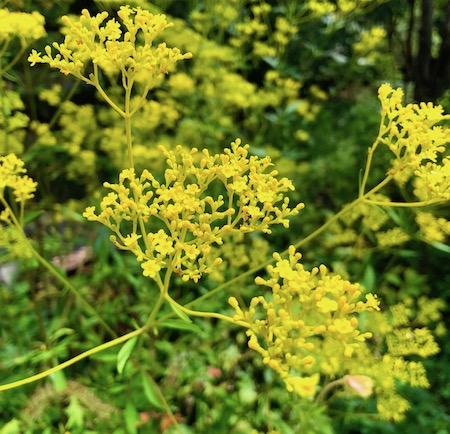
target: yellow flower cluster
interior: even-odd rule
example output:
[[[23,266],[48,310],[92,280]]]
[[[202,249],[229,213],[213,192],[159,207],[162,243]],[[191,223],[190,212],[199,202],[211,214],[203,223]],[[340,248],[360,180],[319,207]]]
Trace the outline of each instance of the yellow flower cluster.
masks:
[[[305,205],[299,204],[291,210],[288,206],[290,201],[282,194],[295,188],[287,178],[276,179],[277,171],[265,172],[272,164],[268,157],[260,158],[249,155],[249,145],[242,146],[238,138],[223,154],[210,155],[206,149],[200,152],[196,148],[186,152],[180,147],[174,151],[168,151],[161,147],[161,151],[165,155],[168,167],[164,173],[165,184],[158,182],[152,174],[145,169],[139,178],[131,168],[121,172],[118,184],[104,184],[113,191],[100,202],[101,212],[97,215],[94,207],[87,208],[84,215],[89,221],[99,221],[113,231],[112,241],[121,249],[132,251],[141,263],[144,275],[154,279],[162,268],[167,268],[182,276],[183,280],[199,280],[203,273],[208,273],[222,261],[212,254],[212,245],[222,245],[224,236],[234,230],[245,232],[261,231],[270,234],[270,226],[274,224],[290,225],[287,217],[296,215]],[[228,196],[226,200],[220,194],[214,198],[207,193],[214,180],[221,183]],[[156,232],[147,232],[145,225],[152,219],[158,220],[166,227]]]
[[[363,30],[360,34],[360,40],[354,44],[353,49],[355,53],[360,57],[364,58],[368,62],[372,64],[375,62],[380,54],[377,53],[377,49],[386,39],[386,33],[385,29],[379,26],[375,26],[369,29]]]
[[[12,191],[16,202],[23,204],[28,200],[34,197],[34,193],[36,189],[37,183],[33,181],[30,177],[26,175],[26,170],[24,166],[24,162],[18,158],[15,154],[8,154],[10,155],[0,157],[0,197],[4,199],[5,188],[9,187]]]
[[[17,12],[11,12],[6,8],[0,9],[0,41],[10,40],[15,37],[19,38],[23,45],[26,45],[30,42],[45,36],[46,32],[44,27],[45,21],[44,17],[39,13],[35,11],[31,13]]]
[[[0,250],[3,250],[2,255],[6,253],[9,257],[27,259],[32,258],[32,253],[29,244],[27,243],[22,231],[18,226],[21,222],[18,221],[7,201],[5,194],[6,187],[11,190],[15,200],[20,206],[20,221],[23,216],[24,205],[26,201],[32,198],[36,189],[37,184],[31,178],[27,176],[23,161],[18,158],[14,153],[9,155],[0,157],[0,209],[4,208],[0,213]]]
[[[53,47],[59,52],[53,58],[51,46],[45,46],[45,56],[33,49],[29,59],[32,66],[38,63],[48,63],[50,67],[58,69],[66,75],[70,74],[90,84],[96,83],[95,70],[99,68],[109,75],[121,74],[124,82],[137,81],[145,81],[147,87],[152,84],[161,76],[168,73],[169,68],[179,60],[190,58],[191,53],[183,54],[176,48],[168,48],[165,43],[160,43],[157,47],[153,47],[154,39],[166,28],[172,25],[166,21],[165,15],[159,14],[155,15],[138,7],[122,6],[117,14],[122,22],[117,21],[113,18],[105,22],[109,13],[103,12],[91,17],[89,10],[84,9],[78,21],[74,22],[67,15],[61,19],[69,29],[63,44],[53,43]],[[84,75],[89,72],[88,65],[89,61],[93,64],[94,74]],[[121,28],[127,29],[124,33]]]
[[[365,322],[367,329],[373,333],[375,342],[377,342],[376,350],[367,346],[357,353],[355,358],[348,363],[348,369],[357,369],[370,376],[374,381],[378,413],[382,419],[398,421],[402,419],[409,408],[409,403],[397,392],[398,382],[408,384],[412,387],[429,388],[429,383],[423,363],[415,360],[417,355],[423,358],[431,356],[437,353],[439,349],[429,328],[436,325],[436,331],[442,322],[442,311],[445,307],[445,303],[441,300],[437,300],[421,297],[417,302],[411,298],[390,307],[384,312],[374,312],[368,313]],[[416,327],[409,326],[413,320]],[[407,360],[411,356],[413,360]]]
[[[248,324],[249,347],[262,355],[264,363],[279,373],[289,391],[294,391],[302,397],[311,397],[315,395],[319,378],[321,354],[330,354],[329,352],[323,353],[323,345],[330,340],[335,344],[334,355],[343,358],[350,358],[365,340],[372,337],[372,333],[360,333],[357,315],[368,310],[379,310],[379,303],[374,295],[367,293],[365,302],[359,300],[363,291],[360,286],[349,282],[336,275],[330,274],[323,265],[308,272],[299,262],[301,256],[292,245],[289,249],[289,259],[282,259],[278,253],[273,254],[276,264],[267,268],[269,279],[257,277],[255,283],[272,288],[272,300],[261,296],[252,299],[248,310],[243,311],[234,297],[229,298],[229,302],[236,312],[234,319]]]
[[[25,139],[27,125],[28,127],[29,120],[28,116],[24,113],[25,106],[21,98],[19,93],[8,89],[2,89],[2,94],[0,99],[2,108],[0,111],[0,155],[5,155],[10,153],[19,154],[23,151],[23,146]]]
[[[427,357],[435,354],[439,352],[439,348],[437,344],[434,340],[434,337],[430,330],[426,328],[420,328],[412,329],[411,327],[407,327],[395,330],[387,336],[386,341],[389,354],[393,356],[418,355],[422,357]]]
[[[437,157],[444,152],[447,144],[450,140],[450,128],[437,125],[442,121],[450,119],[450,115],[445,115],[442,107],[431,103],[409,104],[402,106],[403,92],[400,88],[394,90],[389,84],[383,84],[378,91],[382,107],[382,122],[380,130],[380,141],[386,145],[394,154],[395,158],[390,174],[394,175],[406,169],[412,170],[414,174],[425,181],[431,197],[446,200],[450,197],[450,165],[445,157],[440,164]]]
[[[450,221],[449,221],[442,217],[435,217],[432,213],[428,212],[419,212],[416,216],[416,221],[419,227],[421,235],[424,241],[428,243],[437,242],[445,242],[450,235]]]
[[[0,215],[0,221],[4,222],[6,218],[8,219],[7,223],[10,227],[4,227],[0,224],[0,259],[5,262],[7,261],[19,259],[31,259],[33,255],[28,243],[22,234],[15,228],[11,224],[8,214],[3,211]]]

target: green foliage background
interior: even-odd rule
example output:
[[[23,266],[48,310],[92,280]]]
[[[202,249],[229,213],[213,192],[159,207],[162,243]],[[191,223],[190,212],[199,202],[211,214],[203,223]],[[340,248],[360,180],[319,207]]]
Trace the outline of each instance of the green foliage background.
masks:
[[[163,160],[156,150],[157,145],[207,148],[216,153],[237,136],[250,143],[255,154],[271,156],[281,174],[295,181],[293,200],[306,202],[307,207],[287,231],[276,230],[259,251],[260,261],[302,236],[306,236],[357,194],[358,176],[366,158],[367,148],[377,135],[380,109],[375,91],[382,82],[405,86],[398,56],[384,38],[366,54],[354,49],[364,31],[397,22],[400,30],[406,19],[400,1],[380,2],[377,7],[336,17],[308,15],[306,1],[180,1],[160,0],[153,3],[133,2],[167,14],[176,26],[165,33],[167,44],[193,53],[195,58],[173,70],[166,81],[150,95],[154,103],[136,120],[134,134],[137,169],[160,170]],[[450,345],[445,332],[438,337],[441,353],[426,362],[431,388],[403,390],[412,407],[404,421],[394,424],[372,418],[375,404],[337,395],[331,400],[327,411],[297,400],[247,346],[245,334],[216,321],[194,320],[191,330],[176,330],[169,324],[140,339],[121,375],[116,372],[117,347],[84,360],[45,381],[2,393],[0,401],[0,433],[134,433],[175,432],[145,371],[149,369],[185,433],[250,433],[253,428],[265,433],[276,427],[281,433],[431,433],[450,434]],[[149,310],[147,282],[133,258],[114,249],[105,230],[88,223],[81,217],[82,209],[100,199],[102,181],[113,181],[122,167],[124,132],[118,116],[81,83],[43,67],[30,69],[25,56],[4,78],[4,91],[14,90],[23,102],[9,103],[10,110],[21,118],[0,148],[2,153],[17,152],[26,163],[31,177],[39,183],[36,209],[47,209],[27,226],[44,257],[64,256],[83,246],[92,245],[91,259],[70,272],[70,280],[95,307],[119,336],[130,331]],[[3,384],[39,372],[107,340],[109,336],[83,311],[73,296],[34,262],[18,265],[12,283],[0,283],[0,370]],[[446,244],[428,245],[416,237],[405,245],[380,250],[367,244],[361,252],[351,246],[327,247],[327,233],[304,248],[305,264],[313,266],[323,262],[377,293],[386,306],[424,296],[450,300],[450,248]],[[39,51],[52,40],[61,40],[58,17],[88,8],[92,14],[103,8],[113,13],[116,2],[38,1],[9,2],[8,7],[29,12],[37,10],[45,16],[48,37],[32,44]],[[246,263],[224,268],[216,279],[178,287],[178,299],[186,303],[248,268]],[[229,295],[251,296],[255,287],[251,277],[229,291],[205,302],[204,311],[221,311]],[[411,232],[417,229],[410,215],[399,211],[390,217]],[[272,8],[258,18],[251,8],[267,4]],[[280,17],[296,27],[283,34]],[[251,28],[256,22],[267,26],[261,33]],[[439,100],[450,111],[449,94]],[[438,211],[448,217],[448,205]],[[245,239],[244,245],[251,246],[255,239]],[[382,163],[373,173],[384,173]],[[444,315],[448,327],[448,305]],[[108,91],[115,92],[116,82]]]

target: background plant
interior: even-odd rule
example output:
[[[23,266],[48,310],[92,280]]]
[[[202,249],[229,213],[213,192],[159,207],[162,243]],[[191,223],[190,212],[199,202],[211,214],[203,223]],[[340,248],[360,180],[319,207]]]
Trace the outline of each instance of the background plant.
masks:
[[[285,175],[294,178],[296,185],[301,186],[298,199],[306,202],[308,206],[292,227],[293,234],[308,234],[323,221],[328,209],[339,210],[340,206],[358,194],[354,177],[347,176],[352,170],[341,170],[344,166],[341,162],[353,162],[355,168],[361,167],[365,153],[364,149],[376,135],[377,105],[365,103],[368,97],[361,94],[360,103],[348,102],[348,97],[345,93],[346,80],[341,77],[349,77],[348,83],[364,71],[372,70],[372,77],[376,76],[372,68],[357,67],[352,76],[341,74],[335,90],[329,81],[332,73],[322,70],[324,79],[311,64],[306,64],[301,68],[295,63],[296,69],[305,71],[308,77],[305,84],[300,80],[285,80],[286,76],[290,79],[294,69],[289,70],[288,65],[297,57],[286,53],[298,53],[304,41],[313,41],[313,29],[324,28],[329,30],[326,19],[321,19],[316,10],[313,15],[305,12],[296,17],[294,8],[273,11],[269,4],[260,10],[253,11],[243,3],[239,17],[231,15],[228,26],[222,23],[223,31],[215,32],[217,20],[213,16],[223,16],[221,10],[215,10],[199,3],[196,8],[191,4],[193,12],[202,12],[194,26],[194,16],[192,23],[197,31],[192,31],[182,22],[176,22],[177,28],[186,28],[185,33],[178,33],[178,38],[183,40],[172,44],[193,52],[194,58],[186,64],[189,69],[182,75],[172,82],[172,86],[160,88],[152,92],[152,98],[145,115],[139,124],[138,114],[133,118],[136,126],[133,132],[136,168],[139,172],[147,166],[153,173],[162,161],[160,155],[156,150],[148,152],[146,148],[149,139],[173,149],[180,143],[188,147],[195,145],[201,148],[205,146],[213,147],[230,141],[239,135],[257,146],[257,152],[264,153],[263,147],[270,146],[268,153],[276,156],[276,149],[281,150],[286,158],[282,158],[277,165]],[[55,78],[53,82],[61,83],[61,88],[55,87],[52,93],[47,92],[42,94],[43,98],[50,103],[48,107],[40,103],[40,120],[30,123],[30,135],[26,145],[31,175],[38,180],[40,186],[47,186],[46,195],[42,189],[42,204],[50,204],[53,208],[55,201],[64,203],[56,207],[59,226],[59,231],[48,229],[49,216],[45,215],[34,221],[33,234],[40,234],[39,248],[49,257],[73,250],[73,244],[86,245],[86,239],[78,234],[88,232],[79,230],[85,226],[81,219],[72,210],[83,210],[83,201],[78,203],[66,201],[70,198],[83,198],[86,192],[95,195],[99,185],[98,180],[107,179],[112,183],[117,179],[117,171],[122,169],[125,161],[123,144],[127,142],[127,136],[119,125],[120,113],[113,112],[105,106],[98,110],[100,104],[81,87],[74,86],[77,104],[65,104],[66,109],[56,111],[55,121],[50,120],[50,125],[61,125],[51,133],[45,121],[46,111],[51,117],[52,107],[62,107],[60,93],[66,94],[69,89],[64,78]],[[401,248],[393,247],[381,250],[374,238],[378,231],[376,225],[368,228],[365,221],[362,232],[366,237],[364,244],[354,244],[355,248],[332,243],[332,250],[325,249],[326,244],[309,245],[305,260],[313,265],[317,265],[317,258],[324,257],[327,263],[333,263],[333,268],[356,277],[363,282],[366,288],[377,292],[384,275],[388,276],[385,293],[390,294],[390,305],[403,298],[403,294],[412,294],[415,298],[428,286],[433,286],[432,282],[425,286],[425,278],[404,271],[414,267],[427,275],[431,270],[415,265],[422,262],[416,242],[419,239],[414,221],[406,210],[395,208],[387,212],[389,219],[383,218],[386,226],[400,223],[404,234],[406,229],[413,241]],[[123,334],[130,330],[130,319],[134,318],[139,323],[141,318],[148,313],[148,306],[145,280],[138,278],[141,272],[139,266],[135,266],[131,257],[121,257],[109,244],[107,233],[101,232],[95,236],[94,253],[96,259],[92,265],[86,265],[88,273],[77,272],[72,278],[75,286],[81,289],[83,296],[91,300],[95,299],[95,306],[102,318],[108,318],[111,326],[116,333]],[[53,300],[44,314],[44,323],[53,318],[58,318],[61,311],[61,320],[54,321],[48,328],[47,344],[53,349],[45,353],[48,361],[40,362],[39,349],[20,362],[25,363],[40,364],[41,369],[55,364],[55,357],[68,358],[68,349],[74,354],[102,343],[105,337],[100,329],[91,327],[99,321],[70,308],[75,299],[68,296],[58,300],[52,297],[59,284],[51,278],[43,283],[43,289],[36,296],[39,305],[44,300]],[[291,420],[291,427],[301,423],[307,424],[306,416],[315,414],[313,408],[309,408],[307,412],[300,406],[293,411],[282,415],[277,409],[282,400],[283,393],[277,393],[276,382],[269,378],[267,369],[257,365],[253,368],[255,375],[239,376],[240,371],[250,371],[249,364],[244,363],[241,368],[231,369],[230,376],[234,372],[244,381],[239,381],[238,390],[242,390],[233,401],[231,397],[226,406],[236,417],[229,419],[217,412],[210,422],[205,419],[201,409],[191,409],[192,421],[204,420],[207,425],[197,430],[206,430],[210,425],[217,429],[239,429],[239,424],[252,407],[251,390],[273,397],[267,403],[264,411],[258,409],[260,416],[250,421],[252,426],[260,426],[262,430],[266,424],[289,430],[287,426],[282,424],[282,419]],[[255,63],[254,67],[260,74],[252,72],[251,63],[259,58],[252,47],[234,40],[234,20],[242,19],[244,23],[235,31],[244,33],[248,27],[258,29],[258,23],[269,20],[266,30],[277,25],[272,21],[277,14],[302,19],[304,34],[297,32],[299,36],[293,39],[288,37],[289,44],[279,44],[272,53],[275,58],[284,59],[278,63],[270,63],[271,59],[267,57]],[[326,145],[330,141],[323,139],[324,127],[338,120],[345,125],[345,118],[338,114],[351,104],[368,111],[374,117],[373,128],[374,133],[369,136],[366,131],[365,120],[361,120],[361,130],[355,129],[356,121],[348,124],[351,128],[343,130],[341,142],[346,144],[344,152],[342,146]],[[102,376],[104,391],[116,389],[117,408],[126,409],[129,430],[133,429],[136,410],[142,401],[132,386],[130,378],[140,379],[141,375],[132,373],[123,380],[123,385],[114,381],[112,364],[110,372]],[[344,58],[337,55],[351,53],[340,47],[336,52],[332,50],[323,55],[328,40],[338,41],[351,40],[346,27],[340,27],[346,22],[345,14],[338,17],[339,25],[335,25],[314,51],[318,55],[317,64],[323,64],[325,59],[329,60],[329,71],[333,71],[341,63],[341,71],[353,71],[349,67],[352,63],[351,56],[343,63],[338,62]],[[199,392],[192,390],[193,376],[179,374],[176,382],[165,384],[164,391],[170,401],[170,389],[175,388],[187,379],[188,395],[195,397],[194,402],[203,402],[209,407],[219,399],[217,394],[206,396],[202,385]],[[215,287],[217,283],[203,280],[200,286],[189,287],[189,292],[179,284],[172,295],[178,300],[188,302],[195,294],[199,295]],[[176,353],[168,351],[168,345],[161,344],[158,354],[172,354],[173,360],[179,360],[178,349],[182,355],[183,344],[188,349],[191,345],[190,338],[167,334],[168,343],[176,339]],[[202,302],[202,310],[221,311],[228,296],[224,296]],[[284,235],[280,237],[280,232],[276,232],[274,237],[269,239],[273,247],[267,251],[277,250],[277,239],[281,250],[296,237]],[[382,179],[387,163],[391,157],[387,153],[385,161],[377,160],[372,170],[373,179]],[[218,363],[216,356],[205,350],[205,362],[198,362],[200,376],[207,371],[208,363]],[[250,252],[253,245],[259,245],[262,241],[260,236],[246,236],[239,242]],[[28,304],[27,286],[26,282],[21,285],[23,289],[23,299],[14,299],[17,304],[11,307],[10,315],[15,315],[17,306]],[[267,86],[272,86],[272,94],[264,89],[260,72],[264,70],[264,66],[275,71],[279,74],[269,74]],[[239,101],[220,90],[228,88],[237,81],[240,85],[235,94],[248,96]],[[318,83],[317,87],[328,90],[331,97],[320,111],[314,107],[328,95],[318,92],[314,86],[309,92],[310,85]],[[191,48],[183,45],[187,41],[198,41],[200,47],[209,47],[203,58]],[[16,330],[17,342],[23,342],[21,354],[29,350],[29,342],[34,338],[26,339],[30,332],[24,334]],[[444,416],[426,418],[427,412],[418,412],[413,414],[425,414],[421,423],[432,423],[439,429],[445,429],[445,424],[438,428],[439,420],[446,421]],[[42,166],[55,168],[52,172],[53,179],[45,180],[34,167]],[[41,421],[41,428],[64,423],[64,413],[52,420]],[[354,14],[348,19],[359,20],[358,25],[370,26],[372,20],[377,22],[375,11],[373,16],[358,19]],[[242,294],[237,293],[237,297],[251,297],[255,293],[250,280],[247,284],[241,284],[245,289]],[[169,4],[162,5],[182,17],[187,17],[190,10],[177,10],[177,3],[171,9]],[[174,371],[189,369],[190,364],[181,360],[173,365]],[[151,423],[164,423],[162,413],[150,413]],[[55,333],[60,329],[61,322],[77,325],[68,328],[63,335]],[[37,275],[41,279],[43,274],[40,270],[31,269],[28,275],[31,282]],[[400,201],[399,191],[394,189],[388,193],[394,201]],[[192,83],[196,58],[200,59],[198,65],[198,79]],[[112,95],[121,95],[113,82],[107,91]],[[57,164],[51,159],[62,157],[71,165]],[[83,123],[84,129],[74,127],[74,116]],[[75,404],[72,407],[75,414],[87,412]],[[446,246],[437,242],[433,239],[428,239],[431,244],[442,249]],[[323,176],[323,167],[339,176]],[[102,294],[99,296],[88,288],[97,288],[102,286]],[[225,269],[223,273],[236,275],[236,269]],[[358,422],[372,430],[371,421]],[[229,333],[228,328],[219,327],[218,333]],[[230,384],[236,387],[235,377],[229,377]],[[141,363],[145,367],[148,360],[143,354]],[[63,400],[54,406],[64,410]],[[243,424],[240,429],[246,433],[249,425]],[[297,132],[299,121],[303,127],[295,136],[291,133]],[[171,73],[167,82],[170,83],[177,73]],[[37,395],[37,401],[44,405],[46,401]],[[242,406],[243,402],[247,402],[240,413],[235,407]],[[296,158],[310,163],[295,164]],[[235,70],[235,75],[228,76],[223,73]],[[175,102],[170,95],[180,92]],[[358,253],[359,261],[353,259],[352,253]],[[336,411],[343,411],[338,401],[336,405]],[[166,377],[166,372],[160,371],[161,380]],[[92,381],[87,379],[88,385],[96,389]],[[249,119],[247,123],[241,126],[241,119]],[[260,98],[251,98],[261,90]],[[244,353],[245,360],[251,360],[251,356]],[[212,152],[221,152],[221,149],[210,148]],[[243,59],[241,64],[236,63],[235,58]],[[268,411],[272,418],[262,417]],[[198,105],[193,104],[193,98],[198,98]],[[99,117],[94,121],[92,114],[97,113]],[[68,216],[77,218],[78,221],[68,220]],[[122,393],[125,387],[129,389],[129,394]],[[114,359],[116,352],[111,352],[109,357]],[[257,390],[265,384],[265,392]],[[221,72],[214,77],[214,68]],[[285,136],[280,141],[280,129]],[[151,398],[150,405],[155,405],[155,399]],[[219,69],[221,62],[225,62],[224,68]],[[351,113],[360,115],[357,108]],[[311,24],[309,34],[305,26]],[[337,128],[330,127],[334,135]],[[217,279],[224,279],[224,275],[218,275]],[[104,360],[108,360],[108,354],[104,353]],[[250,24],[246,17],[256,22]],[[169,331],[165,325],[164,336]],[[5,298],[10,299],[9,293],[5,293]],[[441,282],[445,291],[445,279]],[[132,354],[140,354],[136,348]],[[360,32],[354,31],[355,39]],[[210,110],[200,111],[204,106]],[[252,113],[256,115],[250,123]],[[330,183],[331,178],[339,182]],[[130,362],[125,369],[131,369]],[[42,393],[41,397],[52,395]],[[60,36],[52,40],[62,40]],[[309,177],[303,176],[307,170]],[[441,209],[441,215],[445,213],[445,209]],[[427,260],[427,264],[432,264],[432,260]],[[218,377],[205,377],[212,380]],[[334,426],[341,422],[337,419]],[[215,342],[221,342],[220,336]],[[144,341],[143,347],[149,347]],[[255,379],[265,378],[261,382]],[[361,401],[356,401],[355,405],[359,405]],[[233,8],[228,8],[230,15]],[[378,251],[377,257],[372,253]],[[213,24],[204,21],[209,19]],[[122,141],[116,139],[123,136]],[[439,242],[446,241],[442,237]],[[241,261],[241,265],[245,265],[245,261]],[[319,119],[317,124],[312,121]],[[50,80],[43,75],[44,80]],[[286,93],[281,92],[286,87]],[[140,113],[145,111],[145,105]],[[64,244],[59,241],[62,237]],[[22,396],[22,403],[26,399]],[[444,226],[438,223],[439,228]],[[230,364],[235,367],[240,365]],[[55,13],[55,17],[61,13]],[[183,122],[187,118],[189,122]],[[208,142],[204,142],[210,136]],[[322,419],[326,423],[326,418]]]

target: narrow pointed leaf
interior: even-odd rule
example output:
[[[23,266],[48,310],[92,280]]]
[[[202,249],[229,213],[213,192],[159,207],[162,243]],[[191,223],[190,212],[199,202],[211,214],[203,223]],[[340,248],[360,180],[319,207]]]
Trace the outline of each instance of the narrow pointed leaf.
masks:
[[[136,336],[127,341],[122,347],[119,352],[117,356],[117,370],[119,374],[122,374],[128,360],[129,359],[136,344],[137,340],[138,337]]]
[[[144,393],[146,397],[150,404],[151,404],[156,408],[160,410],[165,410],[164,406],[161,400],[157,390],[156,390],[154,385],[143,372],[142,374],[142,384]]]
[[[167,320],[159,322],[158,321],[158,326],[163,327],[182,330],[191,331],[199,334],[203,333],[201,329],[197,325],[192,322],[188,323],[183,320],[173,319],[175,320]]]
[[[187,323],[192,323],[191,319],[182,311],[177,307],[171,303],[170,304],[170,305],[172,309],[177,315],[180,318]]]

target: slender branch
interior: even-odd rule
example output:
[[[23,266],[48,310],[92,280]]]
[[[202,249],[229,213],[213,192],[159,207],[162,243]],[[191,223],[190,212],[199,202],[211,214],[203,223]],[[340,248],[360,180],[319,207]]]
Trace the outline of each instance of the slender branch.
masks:
[[[13,225],[29,248],[33,255],[44,268],[45,268],[71,291],[88,312],[92,314],[97,318],[99,322],[113,337],[117,336],[110,326],[105,322],[96,310],[79,292],[65,276],[63,275],[36,250],[24,232],[23,228],[17,219],[11,208],[4,198],[5,197],[0,196],[0,201],[9,212]]]
[[[443,202],[446,199],[439,199],[429,200],[414,202],[396,202],[380,201],[368,199],[366,199],[365,202],[374,205],[389,207],[403,207],[408,208],[419,207],[423,207]]]
[[[90,75],[90,79],[86,79],[83,81],[85,81],[89,84],[93,85],[97,90],[105,101],[118,113],[123,117],[125,116],[125,112],[115,103],[111,99],[103,89],[101,85],[100,84],[98,77],[98,68],[97,64],[94,63],[94,73]]]
[[[12,389],[37,381],[66,368],[94,354],[117,345],[141,334],[147,330],[144,326],[129,333],[90,349],[52,368],[35,375],[8,384],[0,385],[0,392],[7,390]]]
[[[248,324],[243,321],[235,320],[231,317],[221,314],[214,312],[204,312],[192,310],[178,303],[173,299],[172,299],[168,293],[165,295],[165,299],[171,304],[177,308],[188,315],[206,318],[214,318],[247,328],[248,328]]]
[[[48,124],[48,128],[51,130],[60,116],[62,112],[63,108],[63,103],[60,103],[57,109],[53,115],[49,123]],[[80,86],[81,82],[80,80],[76,80],[65,97],[63,102],[70,101],[78,88]]]
[[[327,384],[320,392],[317,396],[315,401],[319,404],[323,402],[325,398],[329,391],[338,386],[344,385],[345,384],[344,379],[341,378],[333,381]]]

